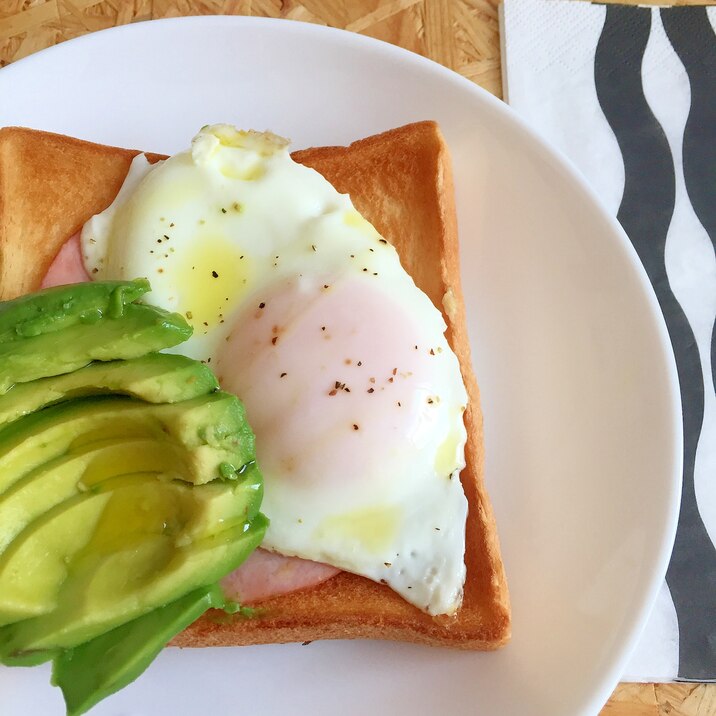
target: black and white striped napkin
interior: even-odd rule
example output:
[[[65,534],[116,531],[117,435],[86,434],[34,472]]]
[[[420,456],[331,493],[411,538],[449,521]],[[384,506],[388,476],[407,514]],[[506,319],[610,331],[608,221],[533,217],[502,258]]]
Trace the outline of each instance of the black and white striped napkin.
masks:
[[[607,207],[621,222],[643,262],[665,316],[675,352],[682,394],[685,438],[683,496],[675,546],[666,579],[648,626],[625,674],[625,680],[716,680],[716,303],[716,7],[651,8],[554,0],[504,0],[501,12],[505,98],[536,130],[570,157],[596,189]]]

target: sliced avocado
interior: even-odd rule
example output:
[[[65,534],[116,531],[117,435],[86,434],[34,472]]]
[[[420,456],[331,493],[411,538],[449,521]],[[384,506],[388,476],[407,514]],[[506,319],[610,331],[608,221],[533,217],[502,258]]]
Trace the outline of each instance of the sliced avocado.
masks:
[[[245,523],[253,496],[240,484],[225,485],[220,483],[195,488],[182,482],[165,482],[158,480],[156,474],[144,473],[112,479],[96,485],[92,493],[79,495],[60,504],[29,525],[0,557],[0,624],[8,624],[52,611],[62,599],[65,579],[76,581],[113,555],[129,551],[134,561],[122,567],[123,571],[112,576],[120,582],[114,587],[129,589],[147,579],[154,579],[173,558],[174,554],[217,533]]]
[[[119,475],[143,472],[151,472],[163,475],[165,479],[175,479],[186,472],[185,456],[179,446],[153,439],[139,439],[129,440],[122,438],[101,441],[90,444],[53,460],[32,471],[14,484],[0,496],[0,554],[17,535],[32,521],[65,500],[93,488],[96,484]]]
[[[95,561],[91,566],[78,567],[65,582],[59,596],[57,609],[45,615],[18,622],[0,629],[0,660],[21,658],[27,652],[58,648],[72,648],[174,600],[176,596],[214,582],[238,566],[261,542],[268,522],[262,515],[258,515],[252,524],[244,524],[164,553],[161,536],[156,536]]]
[[[133,358],[176,345],[191,337],[192,329],[182,316],[151,306],[139,304],[130,304],[123,307],[121,318],[100,316],[94,323],[78,322],[53,332],[43,333],[0,344],[0,394],[6,392],[13,383],[24,382],[70,372],[82,367],[94,360],[103,361]]]
[[[73,649],[62,652],[53,663],[52,684],[61,687],[67,708],[67,716],[81,716],[100,701],[128,685],[144,672],[166,644],[177,634],[186,628],[209,609],[224,607],[224,596],[219,586],[215,584],[191,592],[171,603],[156,609]],[[52,652],[39,652],[45,658],[52,656]]]
[[[247,421],[244,406],[236,396],[222,391],[218,391],[209,395],[180,403],[158,406],[160,415],[172,438],[191,449],[189,465],[194,484],[200,484],[198,476],[204,476],[203,483],[218,476],[226,480],[243,479],[245,471],[255,461],[255,437]]]
[[[0,663],[6,666],[20,666],[27,667],[36,666],[52,660],[64,652],[60,649],[55,649],[51,650],[40,650],[29,652],[18,653],[18,655],[13,657],[4,657],[0,658]]]
[[[116,319],[122,315],[125,306],[134,302],[151,289],[147,279],[138,279],[131,281],[114,281],[92,282],[55,287],[19,297],[13,300],[0,303],[0,344],[58,331],[80,323],[91,323],[105,316]]]
[[[177,344],[191,336],[191,328],[181,316],[135,302],[150,288],[145,279],[132,282],[108,282],[61,287],[0,305],[0,625],[0,663],[28,665],[55,660],[54,680],[64,691],[70,713],[80,713],[138,676],[170,638],[211,606],[225,606],[217,581],[241,563],[261,542],[268,522],[259,512],[263,482],[255,461],[254,438],[239,399],[220,391],[209,369],[187,358],[152,353]]]
[[[0,557],[0,624],[11,624],[19,620],[48,613],[56,607],[57,594],[68,574],[72,559],[91,539],[113,495],[112,489],[100,492],[76,496],[58,505],[30,524],[10,545]],[[157,475],[151,473],[122,479],[110,487],[127,488],[127,482],[153,484]]]
[[[0,398],[0,426],[52,404],[81,397],[111,393],[128,395],[153,403],[175,403],[209,393],[218,389],[218,382],[208,366],[180,355],[155,353],[133,359],[94,363],[73,372],[15,385]]]
[[[244,408],[235,396],[219,391],[179,403],[154,405],[128,398],[111,396],[81,399],[53,406],[16,420],[0,430],[0,494],[31,471],[55,458],[94,442],[111,438],[157,438],[180,446],[191,453],[187,459],[187,472],[182,477],[187,481],[202,484],[218,477],[234,480],[255,457],[254,436],[246,421]]]
[[[153,415],[145,414],[145,404],[129,398],[110,397],[68,402],[26,416],[0,430],[0,494],[33,470],[60,456],[93,442],[114,438],[162,437],[162,432]]]

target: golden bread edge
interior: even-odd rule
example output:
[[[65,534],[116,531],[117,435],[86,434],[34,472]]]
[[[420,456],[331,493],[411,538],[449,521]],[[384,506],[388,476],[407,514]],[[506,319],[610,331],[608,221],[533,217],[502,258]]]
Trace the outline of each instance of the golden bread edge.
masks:
[[[207,615],[173,640],[177,646],[211,646],[274,643],[343,638],[378,638],[470,649],[494,649],[504,644],[510,637],[510,609],[508,592],[491,505],[484,485],[482,423],[477,382],[472,369],[460,279],[458,242],[450,157],[445,143],[435,122],[419,122],[364,139],[345,147],[324,147],[295,152],[294,159],[321,172],[339,191],[350,194],[355,205],[397,249],[404,266],[444,315],[448,327],[447,338],[458,357],[470,400],[465,419],[468,435],[465,470],[460,474],[469,504],[466,556],[467,572],[464,603],[456,618],[432,618],[412,606],[387,587],[345,572],[319,586],[260,603],[260,617],[225,619]],[[0,300],[38,289],[42,277],[62,244],[92,215],[104,209],[114,199],[136,151],[98,145],[59,135],[21,128],[0,128]],[[444,306],[443,298],[449,290],[453,298]]]

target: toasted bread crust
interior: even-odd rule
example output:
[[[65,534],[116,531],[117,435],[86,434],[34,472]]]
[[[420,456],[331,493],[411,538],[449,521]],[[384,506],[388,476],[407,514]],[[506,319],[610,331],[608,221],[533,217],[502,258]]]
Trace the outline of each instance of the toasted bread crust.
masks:
[[[321,172],[340,192],[349,193],[357,209],[396,247],[404,267],[443,314],[448,325],[447,338],[458,357],[470,400],[465,416],[467,432],[466,467],[460,475],[469,505],[466,545],[467,578],[463,605],[455,617],[431,617],[410,605],[389,588],[344,571],[321,585],[260,603],[256,618],[204,616],[173,641],[177,646],[220,646],[353,638],[378,638],[470,649],[494,649],[504,644],[510,636],[510,605],[493,514],[483,479],[483,438],[478,386],[472,370],[460,278],[456,219],[449,152],[435,122],[419,122],[364,139],[346,147],[324,147],[295,152],[294,159]],[[90,216],[106,208],[118,192],[135,151],[106,147],[58,135],[17,128],[0,129],[0,299],[7,299],[36,289],[59,248]]]

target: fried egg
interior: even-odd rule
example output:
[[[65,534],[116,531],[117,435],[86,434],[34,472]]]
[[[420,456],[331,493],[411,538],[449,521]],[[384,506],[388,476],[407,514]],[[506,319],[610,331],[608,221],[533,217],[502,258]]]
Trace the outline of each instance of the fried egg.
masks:
[[[387,585],[430,615],[455,613],[462,600],[467,502],[458,476],[464,464],[466,393],[457,359],[446,341],[443,316],[403,269],[395,249],[355,209],[347,195],[340,194],[322,175],[291,160],[287,141],[270,133],[244,132],[227,125],[203,127],[188,150],[152,166],[138,154],[113,205],[86,223],[81,236],[84,265],[96,279],[147,277],[152,283],[151,303],[185,314],[195,333],[178,351],[212,364],[224,388],[240,396],[257,439],[257,457],[266,481],[262,510],[271,520],[263,546],[279,553],[327,563]]]

